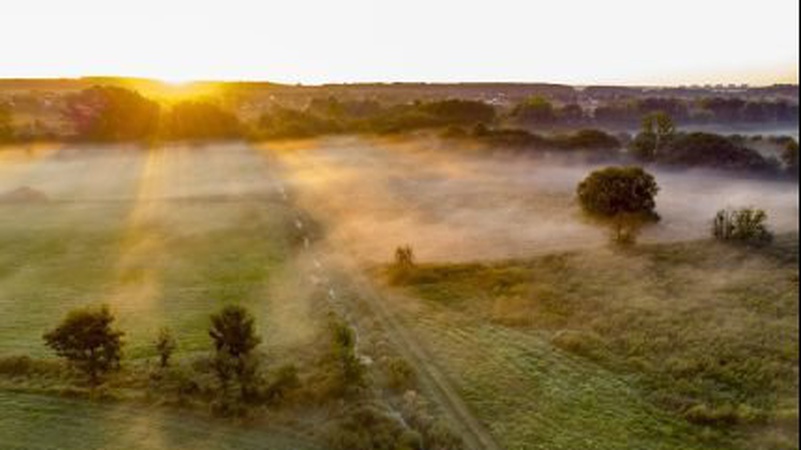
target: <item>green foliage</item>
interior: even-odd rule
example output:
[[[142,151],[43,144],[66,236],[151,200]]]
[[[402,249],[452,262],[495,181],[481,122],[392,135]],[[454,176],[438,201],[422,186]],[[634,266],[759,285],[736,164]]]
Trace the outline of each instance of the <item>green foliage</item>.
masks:
[[[584,211],[591,216],[613,224],[615,231],[614,239],[619,243],[632,243],[637,231],[642,224],[660,219],[655,210],[655,197],[659,189],[653,176],[639,167],[608,167],[604,169],[594,171],[581,182],[577,188],[578,199]]]
[[[675,126],[671,117],[667,113],[659,111],[648,114],[642,118],[641,131],[635,138],[632,144],[632,150],[636,157],[646,160],[651,160],[657,157],[663,148],[671,143],[675,134]]]
[[[258,357],[252,351],[260,344],[261,340],[256,334],[255,320],[249,311],[240,305],[226,305],[221,311],[211,316],[211,326],[209,334],[213,341],[215,350],[214,369],[225,391],[230,380],[235,377],[240,384],[240,394],[242,399],[247,399],[252,392],[252,385],[256,378],[259,361]]]
[[[592,129],[583,129],[565,137],[557,138],[558,145],[563,148],[570,149],[605,150],[612,150],[620,148],[620,141],[615,137],[600,130]]]
[[[399,307],[392,312],[412,324],[412,331],[425,338],[439,366],[459,375],[458,387],[471,407],[494,429],[504,429],[499,438],[506,448],[524,447],[536,437],[544,448],[580,448],[589,432],[600,447],[685,449],[690,448],[749,448],[751,432],[796,435],[796,425],[782,417],[797,415],[798,318],[798,259],[774,257],[773,247],[781,247],[789,254],[798,254],[797,233],[777,239],[773,246],[751,250],[704,241],[639,246],[626,252],[591,250],[538,257],[530,260],[481,264],[426,264],[407,283],[410,294],[422,299],[411,314]],[[536,402],[536,412],[525,408]]]
[[[785,168],[788,173],[797,177],[799,171],[798,160],[799,146],[798,142],[793,139],[786,142],[784,149],[781,155],[782,161],[785,165]]]
[[[542,124],[548,124],[553,123],[556,119],[556,114],[553,106],[548,100],[542,97],[533,97],[527,99],[515,106],[512,112],[512,116],[517,120],[523,122]]]
[[[462,450],[464,447],[464,443],[461,438],[457,435],[441,420],[431,415],[428,403],[423,396],[414,391],[407,391],[403,396],[401,411],[404,418],[409,425],[421,435],[425,448],[433,450]]]
[[[164,118],[163,123],[163,134],[172,139],[225,139],[234,138],[242,134],[242,126],[236,116],[224,110],[216,104],[206,101],[183,101],[172,106]]]
[[[116,86],[95,86],[70,96],[67,100],[66,119],[72,123],[79,139],[93,141],[122,141],[147,139],[155,135],[158,131],[160,116],[160,107],[157,103],[144,97],[136,91]]]
[[[177,343],[170,330],[167,326],[160,329],[160,330],[154,345],[159,356],[160,368],[166,368],[169,364],[169,360],[177,347]]]
[[[272,380],[266,390],[265,395],[266,400],[273,402],[279,402],[285,399],[285,398],[290,391],[299,387],[300,383],[297,367],[294,365],[290,364],[280,367],[276,372]]]
[[[11,141],[14,137],[14,132],[12,122],[12,113],[11,108],[7,107],[6,105],[0,104],[0,143]]]
[[[657,157],[657,161],[669,164],[692,166],[705,166],[736,170],[758,170],[767,171],[777,169],[774,165],[754,150],[737,144],[724,136],[707,133],[696,132],[677,136]]]
[[[247,309],[239,305],[225,305],[221,311],[211,316],[211,326],[209,334],[213,341],[215,349],[219,353],[225,353],[235,358],[248,355],[260,344],[261,340],[257,335],[255,329],[255,320]]]
[[[96,309],[88,309],[74,310],[69,313],[58,327],[44,334],[46,345],[53,349],[58,355],[65,358],[87,374],[93,387],[99,383],[101,375],[111,370],[119,368],[122,344],[121,338],[124,333],[113,328],[112,324],[115,319],[106,305]]]
[[[731,240],[749,243],[767,243],[771,241],[773,237],[771,232],[767,229],[767,215],[764,210],[753,208],[744,208],[737,210],[731,210],[725,209],[717,212],[713,220],[712,235],[717,239],[725,241]]]
[[[341,101],[332,96],[326,99],[313,99],[306,109],[293,109],[281,106],[273,106],[259,118],[256,133],[257,137],[284,138],[310,137],[327,134],[348,133],[397,133],[429,128],[436,128],[458,126],[471,126],[478,123],[489,123],[495,120],[495,108],[483,102],[455,99],[384,106],[375,102],[355,101]]]
[[[496,114],[494,107],[488,104],[478,101],[454,99],[422,103],[419,109],[423,112],[428,114],[440,122],[451,125],[474,125],[480,123],[492,123],[495,119]]]
[[[404,359],[396,357],[389,359],[386,363],[385,368],[387,373],[388,385],[393,389],[401,391],[408,389],[414,384],[415,376],[414,368]]]
[[[326,437],[329,447],[335,450],[416,450],[422,448],[422,443],[419,434],[405,428],[397,418],[391,417],[385,412],[372,405],[361,405],[348,412],[338,423],[329,429]]]
[[[411,246],[407,244],[407,245],[396,247],[393,269],[393,276],[399,281],[409,276],[409,275],[413,270],[415,266],[414,256],[414,252]]]
[[[332,340],[332,354],[337,364],[338,372],[336,375],[336,381],[335,392],[339,395],[345,395],[355,393],[367,385],[366,370],[356,353],[356,335],[352,328],[346,324],[339,321],[333,321],[331,324]]]

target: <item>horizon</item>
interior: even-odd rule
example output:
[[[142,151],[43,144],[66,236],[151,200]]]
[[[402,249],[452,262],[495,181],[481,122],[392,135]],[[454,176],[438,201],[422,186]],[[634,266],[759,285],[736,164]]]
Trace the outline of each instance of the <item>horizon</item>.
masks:
[[[718,82],[712,81],[703,83],[658,84],[636,83],[612,83],[582,84],[553,81],[508,81],[486,80],[420,81],[412,80],[390,81],[345,81],[341,82],[297,83],[282,82],[269,79],[201,79],[171,80],[159,78],[121,75],[92,75],[70,76],[0,77],[0,82],[27,81],[67,81],[104,80],[120,82],[128,81],[160,83],[169,86],[185,86],[195,84],[234,84],[238,83],[269,84],[291,87],[357,86],[362,85],[477,85],[491,84],[512,85],[543,85],[566,86],[575,88],[600,87],[648,88],[659,89],[685,88],[689,89],[746,87],[751,88],[762,88],[778,86],[799,86],[798,80],[785,82],[780,81],[764,84],[754,84],[746,82]]]
[[[755,9],[713,0],[701,3],[681,0],[654,13],[631,0],[614,0],[603,4],[574,0],[542,8],[509,0],[466,5],[449,0],[430,5],[418,0],[399,5],[385,3],[377,5],[365,0],[349,0],[332,4],[311,0],[254,5],[243,0],[232,0],[223,7],[183,0],[162,4],[154,0],[109,3],[96,0],[78,0],[67,5],[51,0],[31,0],[4,11],[9,22],[0,29],[0,39],[10,43],[0,63],[0,78],[61,78],[121,76],[162,80],[169,82],[263,80],[280,84],[443,83],[465,82],[540,83],[580,85],[670,86],[720,84],[748,84],[754,86],[798,83],[798,2],[791,0],[767,0]]]

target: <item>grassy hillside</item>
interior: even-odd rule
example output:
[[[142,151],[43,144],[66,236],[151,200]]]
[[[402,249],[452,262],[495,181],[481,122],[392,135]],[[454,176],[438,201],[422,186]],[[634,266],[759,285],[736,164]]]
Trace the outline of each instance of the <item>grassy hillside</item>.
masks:
[[[491,264],[421,265],[403,283],[401,294],[391,307],[428,343],[439,364],[451,375],[474,410],[508,448],[714,448],[737,446],[744,448],[797,448],[798,336],[798,241],[796,236],[782,236],[770,250],[750,250],[705,241],[642,246],[620,251],[607,249],[551,255],[530,260]]]

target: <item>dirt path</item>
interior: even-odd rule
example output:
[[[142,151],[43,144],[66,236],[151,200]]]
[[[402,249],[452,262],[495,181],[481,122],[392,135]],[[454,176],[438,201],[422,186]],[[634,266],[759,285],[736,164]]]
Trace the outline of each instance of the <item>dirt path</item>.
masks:
[[[347,310],[367,310],[370,316],[379,322],[388,339],[402,356],[416,369],[418,381],[427,397],[437,405],[453,429],[463,440],[466,448],[473,450],[502,450],[500,446],[486,428],[475,416],[462,399],[451,380],[433,363],[433,359],[423,345],[403,323],[392,315],[383,304],[393,300],[381,295],[370,280],[356,266],[344,267],[337,265],[337,269],[343,268],[347,274],[347,282],[359,294],[349,301],[356,303],[350,307],[345,306]],[[314,260],[319,273],[312,275],[320,279],[330,280],[329,268],[323,265],[318,261],[334,261],[342,259],[351,260],[348,254],[342,254],[343,250],[322,244],[314,246]],[[293,200],[276,168],[282,166],[270,152],[263,152],[270,163],[270,174],[285,202],[292,204]],[[336,303],[342,302],[342,297],[336,294],[340,288],[329,281],[328,289],[330,299]],[[295,224],[299,229],[303,229],[303,223],[298,219]],[[328,217],[315,217],[319,220],[326,221]]]
[[[363,275],[355,271],[351,271],[350,280],[361,296],[358,301],[383,325],[387,337],[406,360],[416,368],[418,379],[424,390],[441,408],[468,448],[472,449],[501,450],[500,446],[482,423],[477,419],[458,393],[452,381],[432,361],[434,360],[424,346],[414,336],[412,332],[385,307],[385,302],[403,300],[379,294],[371,282]]]

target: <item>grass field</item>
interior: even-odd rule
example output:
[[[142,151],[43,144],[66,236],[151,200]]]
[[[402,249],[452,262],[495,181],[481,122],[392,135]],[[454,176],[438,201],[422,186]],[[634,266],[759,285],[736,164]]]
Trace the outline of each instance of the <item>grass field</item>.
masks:
[[[168,325],[178,342],[177,358],[188,366],[194,354],[203,355],[212,348],[208,335],[209,315],[231,301],[246,305],[255,315],[265,350],[275,362],[285,355],[295,355],[286,361],[298,363],[314,350],[314,340],[325,328],[309,302],[310,291],[294,271],[300,242],[295,225],[297,214],[276,188],[268,163],[263,154],[241,144],[208,148],[178,147],[148,150],[130,147],[88,148],[57,148],[5,150],[0,168],[0,196],[24,186],[46,196],[46,201],[0,200],[0,312],[0,357],[19,355],[50,359],[55,355],[43,345],[42,334],[56,325],[71,308],[108,303],[124,333],[124,366],[144,367],[155,353],[153,342],[160,328]],[[0,391],[0,448],[122,448],[314,448],[282,431],[258,426],[235,427],[157,408],[100,404],[58,396],[71,383],[67,379],[25,381],[19,378],[3,383],[13,391]],[[144,381],[125,382],[129,375],[113,382],[116,397],[131,397]],[[56,397],[17,392],[27,391]]]
[[[291,251],[292,241],[290,212],[271,185],[268,172],[259,155],[246,148],[222,148],[214,152],[187,149],[142,151],[134,149],[96,150],[77,156],[64,149],[44,161],[35,161],[14,183],[34,188],[48,195],[47,203],[0,203],[0,275],[0,306],[4,316],[16,318],[0,324],[0,354],[17,352],[40,356],[47,353],[40,336],[71,308],[91,304],[108,303],[119,317],[119,326],[126,331],[126,352],[130,358],[152,354],[150,343],[161,326],[170,326],[178,339],[181,352],[208,349],[208,339],[205,331],[208,315],[229,300],[257,306],[267,295],[273,273],[279,270]]]
[[[391,303],[393,311],[431,348],[437,364],[453,377],[464,397],[506,448],[797,448],[798,296],[797,235],[783,236],[769,252],[751,251],[708,242],[648,245],[625,251],[595,250],[551,255],[529,260],[486,264],[424,265],[418,268]]]
[[[169,326],[178,341],[177,377],[194,373],[192,363],[209,352],[208,316],[230,301],[244,304],[255,314],[269,367],[298,364],[306,401],[322,397],[331,360],[319,359],[330,351],[328,314],[333,310],[356,329],[358,354],[379,377],[368,399],[396,415],[403,409],[404,393],[381,385],[391,362],[404,358],[417,374],[415,388],[433,404],[426,412],[464,432],[467,449],[628,449],[797,448],[797,419],[798,329],[797,184],[736,179],[710,173],[659,173],[665,188],[656,202],[663,222],[646,231],[641,244],[621,251],[608,248],[604,230],[582,220],[572,199],[575,183],[594,163],[478,154],[437,148],[431,141],[338,139],[252,147],[240,143],[143,149],[132,147],[40,147],[0,151],[0,358],[16,355],[53,359],[41,336],[73,308],[108,303],[125,334],[124,365],[135,368],[109,383],[111,397],[145,404],[89,402],[68,398],[74,379],[4,380],[0,385],[0,440],[18,448],[53,448],[54,436],[63,436],[63,448],[125,448],[137,443],[143,448],[308,448],[298,431],[310,431],[319,446],[324,425],[348,409],[346,402],[262,411],[276,428],[207,420],[199,410],[173,411],[142,398],[155,355],[153,341],[161,327]],[[780,238],[769,248],[752,251],[695,239],[707,233],[708,213],[719,207],[748,203],[763,195]],[[387,282],[385,265],[397,245],[412,244],[419,262],[412,276],[399,285]],[[43,202],[6,196],[24,186],[46,198]],[[679,200],[697,189],[696,202]]]
[[[320,448],[300,437],[285,432],[267,427],[238,426],[195,416],[190,414],[156,410],[144,414],[140,408],[122,405],[93,404],[77,400],[0,391],[0,427],[1,447],[5,450],[92,450],[133,448],[147,450],[169,450],[176,449],[195,450],[212,449],[229,450],[252,449],[299,450]]]

